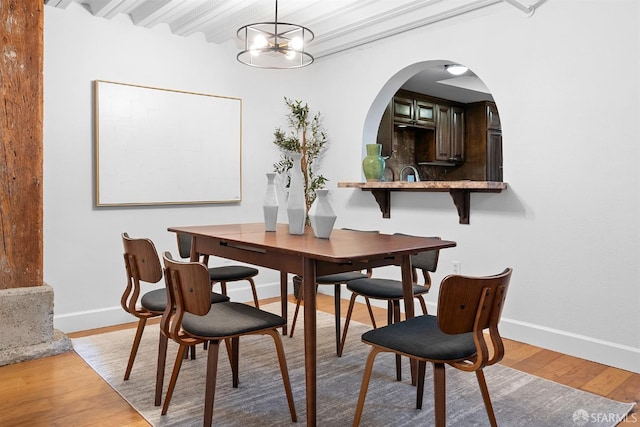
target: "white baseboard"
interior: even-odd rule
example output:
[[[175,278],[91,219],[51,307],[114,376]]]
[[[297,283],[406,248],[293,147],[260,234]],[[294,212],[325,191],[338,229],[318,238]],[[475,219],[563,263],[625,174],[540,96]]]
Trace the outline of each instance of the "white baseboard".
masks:
[[[581,358],[637,373],[640,373],[640,349],[629,346],[569,332],[511,319],[503,318],[500,324],[500,330],[502,335],[507,338]]]
[[[109,307],[93,310],[82,311],[56,315],[54,313],[54,328],[66,333],[70,333],[138,321],[135,317],[124,311],[120,305],[116,305]],[[253,301],[252,293],[249,285],[228,286],[228,296],[234,301],[246,302],[247,301]],[[256,284],[258,297],[261,299],[280,296],[280,283]],[[217,291],[220,292],[219,285]]]
[[[520,321],[503,317],[500,324],[500,331],[503,337],[588,360],[637,373],[640,373],[640,348],[636,348],[569,332]],[[319,292],[333,296],[333,287],[320,287]],[[430,314],[436,314],[436,304],[427,302],[427,308]],[[371,301],[372,305],[379,307],[386,308],[386,301]],[[351,295],[349,291],[342,289],[341,298],[349,299]],[[419,314],[419,304],[416,309]]]
[[[640,373],[640,349],[573,333],[507,318],[503,318],[500,327],[501,332],[504,337],[532,345],[634,372]],[[67,333],[132,322],[137,319],[127,313],[119,305],[97,310],[78,312],[54,316],[54,327]],[[252,295],[249,285],[229,287],[228,292],[231,299],[235,301],[252,301]],[[268,298],[280,296],[280,283],[269,283],[256,286],[259,299]],[[320,287],[318,292],[333,295],[333,287]],[[429,313],[436,313],[436,304],[427,303]],[[344,288],[341,297],[348,300],[351,294]],[[373,305],[386,308],[386,304],[381,301],[372,301]],[[289,293],[293,292],[290,285]]]

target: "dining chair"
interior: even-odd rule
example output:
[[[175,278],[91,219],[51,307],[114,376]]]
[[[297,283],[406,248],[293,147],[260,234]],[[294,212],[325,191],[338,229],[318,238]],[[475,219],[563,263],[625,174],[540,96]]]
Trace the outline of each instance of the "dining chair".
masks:
[[[354,280],[367,278],[371,276],[372,271],[370,269],[365,273],[358,271],[346,272],[320,276],[316,277],[316,291],[319,285],[334,285],[334,310],[335,324],[336,346],[336,355],[341,356],[340,348],[341,330],[341,291],[342,285]],[[300,306],[303,299],[303,286],[300,286],[289,337],[293,337]],[[341,228],[344,230],[373,233],[378,233],[378,230],[356,230],[348,228]],[[367,303],[371,318],[373,318],[372,309]]]
[[[167,301],[167,295],[165,287],[143,293],[141,283],[152,284],[158,283],[163,278],[163,271],[156,248],[152,241],[146,238],[132,238],[125,232],[121,234],[124,250],[124,260],[127,276],[127,285],[121,299],[123,309],[139,319],[125,374],[124,381],[129,379],[146,323],[148,319],[161,316],[165,310]],[[211,303],[228,300],[228,297],[211,292]]]
[[[237,389],[239,382],[239,337],[247,335],[270,335],[274,342],[292,422],[297,420],[284,350],[278,329],[286,324],[286,320],[282,317],[242,303],[228,301],[215,304],[210,304],[206,296],[210,289],[210,280],[206,265],[199,262],[183,262],[173,260],[169,252],[164,252],[163,259],[165,270],[165,281],[170,302],[175,305],[175,313],[168,309],[164,312],[160,326],[163,335],[175,341],[179,346],[161,413],[165,415],[168,409],[187,347],[208,342],[204,416],[203,426],[211,426],[212,422],[216,383],[219,347],[221,341],[232,342],[228,348],[232,374],[232,386]],[[164,351],[166,356],[166,340],[164,340]]]
[[[370,299],[387,300],[387,325],[400,321],[400,304],[404,299],[402,280],[369,277],[350,281],[347,285],[347,290],[352,291],[339,350],[339,356],[343,352],[349,325],[357,296],[364,297],[369,310],[373,328],[378,328],[370,307]],[[413,291],[413,295],[420,303],[423,314],[427,314],[427,308],[423,295],[429,292],[431,285],[431,273],[436,271],[439,257],[439,250],[428,250],[411,256]],[[401,374],[400,359],[397,355],[397,378],[400,382]],[[418,285],[418,270],[421,271],[424,283]],[[441,237],[430,237],[435,240]],[[394,234],[409,236],[401,233]]]
[[[482,368],[498,363],[504,355],[504,347],[498,327],[512,272],[510,267],[501,273],[493,276],[477,277],[450,275],[444,278],[440,286],[437,310],[437,316],[423,315],[366,332],[362,336],[362,341],[372,347],[366,362],[353,425],[359,426],[375,358],[379,353],[389,352],[408,356],[417,362],[417,386],[416,409],[422,409],[426,363],[433,363],[435,423],[436,427],[444,427],[446,423],[446,400],[445,365],[469,372],[475,372],[491,426],[496,427],[497,424]],[[488,339],[485,338],[484,330],[488,330]]]
[[[221,293],[227,296],[227,283],[245,280],[249,282],[251,289],[255,306],[259,309],[259,302],[255,283],[253,279],[260,271],[256,268],[240,265],[227,265],[229,266],[208,267],[208,270],[212,286],[218,283],[221,285]],[[191,236],[186,234],[177,233],[178,250],[181,258],[186,259],[190,259],[191,247]],[[204,265],[208,265],[209,255],[203,255],[201,261]]]

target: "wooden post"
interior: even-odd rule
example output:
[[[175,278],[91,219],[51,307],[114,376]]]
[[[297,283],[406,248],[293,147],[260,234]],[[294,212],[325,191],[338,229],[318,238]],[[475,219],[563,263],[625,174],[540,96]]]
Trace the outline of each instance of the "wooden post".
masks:
[[[0,83],[2,90],[0,105],[0,289],[38,286],[43,284],[43,167],[43,42],[44,2],[33,0],[0,0]]]

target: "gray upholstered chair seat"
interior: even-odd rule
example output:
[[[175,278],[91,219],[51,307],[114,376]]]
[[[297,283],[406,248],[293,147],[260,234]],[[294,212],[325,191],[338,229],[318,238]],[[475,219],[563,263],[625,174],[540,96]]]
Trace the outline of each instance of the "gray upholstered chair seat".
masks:
[[[160,289],[152,291],[145,293],[140,301],[141,305],[146,309],[151,311],[158,312],[164,311],[167,301],[167,293],[166,289]],[[211,304],[229,301],[229,297],[213,292],[211,294]]]
[[[446,334],[439,329],[436,316],[423,315],[366,332],[362,336],[362,340],[367,343],[393,349],[398,352],[427,359],[444,361],[465,359],[472,356],[476,353],[476,349],[472,333],[454,334]]]
[[[229,281],[240,280],[257,275],[260,272],[256,269],[251,267],[235,265],[230,266],[213,267],[208,269],[211,281]]]
[[[267,312],[245,304],[234,302],[226,302],[213,305],[205,316],[199,316],[188,313],[185,313],[182,323],[183,329],[190,334],[203,337],[210,339],[215,339],[215,337],[225,337],[239,335],[261,330],[284,326],[287,323],[283,317]]]
[[[353,272],[349,272],[339,273],[321,276],[316,277],[316,282],[319,284],[325,284],[344,283],[348,282],[352,280],[360,279],[369,277],[367,275],[358,271]]]
[[[363,278],[350,281],[347,284],[347,289],[351,291],[367,297],[379,299],[399,299],[403,298],[403,293],[402,282],[397,280],[376,278]],[[428,293],[429,289],[421,285],[413,285],[413,295],[420,295]]]

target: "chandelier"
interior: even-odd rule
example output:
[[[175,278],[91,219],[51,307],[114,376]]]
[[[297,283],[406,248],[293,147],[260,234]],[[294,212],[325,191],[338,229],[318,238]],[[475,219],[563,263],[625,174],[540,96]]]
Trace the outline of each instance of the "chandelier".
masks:
[[[275,1],[275,18],[273,22],[264,22],[249,24],[238,29],[237,34],[238,38],[244,42],[244,50],[238,53],[237,60],[242,63],[253,67],[273,69],[287,69],[304,67],[311,64],[314,60],[313,56],[305,50],[306,44],[314,39],[314,35],[312,31],[303,26],[278,21],[278,1]]]

